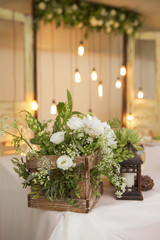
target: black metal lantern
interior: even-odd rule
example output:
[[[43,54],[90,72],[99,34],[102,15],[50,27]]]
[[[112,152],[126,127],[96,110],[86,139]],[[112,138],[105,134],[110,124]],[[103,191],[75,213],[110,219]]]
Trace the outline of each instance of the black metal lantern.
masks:
[[[121,170],[120,170],[122,177],[126,178],[125,179],[126,187],[126,191],[125,191],[120,199],[125,200],[143,200],[143,197],[141,191],[141,164],[143,163],[141,158],[137,151],[131,143],[132,142],[128,141],[126,146],[125,146],[124,150],[132,150],[134,157],[127,160],[123,160],[120,164],[121,166]]]

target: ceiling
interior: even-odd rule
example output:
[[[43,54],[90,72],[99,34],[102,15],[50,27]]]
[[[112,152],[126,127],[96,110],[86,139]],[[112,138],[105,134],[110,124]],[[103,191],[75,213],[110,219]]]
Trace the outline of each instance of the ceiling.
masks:
[[[160,31],[160,15],[159,11],[160,7],[160,0],[88,0],[88,1],[110,5],[117,7],[125,7],[131,10],[137,11],[138,12],[142,15],[143,29],[145,30]],[[32,10],[32,0],[0,0],[0,7],[5,8],[11,9],[27,14],[31,14]]]

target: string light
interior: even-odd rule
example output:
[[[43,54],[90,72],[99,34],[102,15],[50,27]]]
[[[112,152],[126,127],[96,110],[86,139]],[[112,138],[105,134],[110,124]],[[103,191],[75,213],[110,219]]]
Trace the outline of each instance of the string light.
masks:
[[[131,112],[130,112],[127,117],[127,119],[130,123],[131,122],[133,121],[133,117]]]
[[[78,49],[78,54],[79,56],[83,56],[84,54],[84,48],[83,41],[81,41],[79,46]]]
[[[75,81],[76,83],[80,83],[81,81],[81,77],[79,72],[78,69],[76,69],[75,74]]]
[[[95,68],[92,69],[91,78],[94,82],[95,81],[97,80],[97,73]]]
[[[99,97],[103,97],[103,86],[101,81],[100,80],[98,87],[98,95]]]
[[[126,74],[126,69],[125,65],[122,65],[120,69],[120,74],[121,76],[125,76]]]
[[[141,99],[143,99],[144,95],[142,88],[139,88],[138,94],[138,98]]]
[[[31,105],[33,111],[37,111],[39,106],[38,105],[37,101],[35,100],[33,100],[31,104]]]
[[[57,109],[54,99],[51,106],[51,114],[54,115],[57,113]]]
[[[121,88],[121,84],[122,86],[120,78],[118,77],[115,84],[116,88]]]

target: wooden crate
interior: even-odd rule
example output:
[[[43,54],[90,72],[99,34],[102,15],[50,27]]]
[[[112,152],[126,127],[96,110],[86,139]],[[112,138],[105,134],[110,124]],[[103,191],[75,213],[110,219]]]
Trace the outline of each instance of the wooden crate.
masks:
[[[53,202],[49,202],[49,200],[45,198],[45,196],[44,195],[40,195],[35,201],[29,193],[28,198],[28,206],[30,207],[44,209],[48,210],[67,211],[77,212],[82,213],[86,213],[90,212],[97,202],[100,197],[99,195],[98,197],[93,194],[92,187],[90,181],[90,172],[92,169],[96,164],[101,157],[101,153],[97,150],[95,153],[89,156],[83,157],[75,157],[73,161],[75,163],[78,165],[82,163],[85,165],[86,170],[82,172],[82,180],[79,185],[79,186],[81,190],[80,194],[80,198],[77,198],[74,194],[72,195],[73,199],[78,200],[78,203],[75,205],[79,205],[78,209],[74,207],[64,201],[64,199],[60,199]],[[27,167],[30,172],[34,172],[37,171],[37,166],[38,158],[37,160],[34,156],[26,159],[26,163]],[[53,155],[48,155],[46,156],[40,156],[40,158],[43,157],[49,158],[47,159],[56,165],[56,162],[59,156]],[[102,194],[103,190],[103,187],[101,182],[100,184],[97,188],[97,192],[101,194]]]

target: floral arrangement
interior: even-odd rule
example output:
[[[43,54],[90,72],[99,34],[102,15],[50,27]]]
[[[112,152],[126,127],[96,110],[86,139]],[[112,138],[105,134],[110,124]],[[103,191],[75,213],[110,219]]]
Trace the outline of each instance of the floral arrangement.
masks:
[[[75,157],[86,156],[92,154],[97,150],[101,150],[101,158],[92,170],[91,173],[91,183],[94,190],[95,190],[101,180],[102,175],[107,176],[110,182],[115,186],[117,197],[121,197],[125,189],[124,179],[120,174],[120,162],[124,159],[130,158],[134,156],[131,151],[123,150],[127,140],[129,139],[134,145],[136,147],[140,139],[138,134],[134,132],[134,130],[122,128],[120,126],[120,122],[115,119],[113,121],[101,122],[97,117],[89,115],[85,115],[79,112],[72,111],[72,98],[68,90],[67,93],[68,102],[62,102],[58,103],[57,108],[58,114],[55,120],[51,132],[50,127],[51,121],[40,122],[33,116],[29,112],[25,112],[25,121],[34,134],[34,138],[31,138],[29,142],[23,135],[23,128],[18,123],[16,119],[11,127],[17,131],[14,133],[9,130],[10,126],[6,124],[6,118],[0,120],[1,135],[8,134],[12,136],[14,145],[17,152],[21,152],[21,142],[25,142],[30,149],[27,155],[28,159],[34,155],[38,161],[37,165],[38,167],[36,172],[30,173],[27,168],[23,158],[19,159],[15,157],[11,160],[15,166],[14,169],[24,180],[23,187],[31,186],[31,193],[34,199],[38,198],[40,192],[44,192],[46,197],[50,202],[62,197],[68,202],[74,205],[76,202],[72,200],[72,191],[79,198],[80,189],[78,184],[81,182],[82,178],[81,174],[84,169],[84,164],[76,165],[73,161]],[[46,155],[59,155],[55,165],[51,163],[46,157]]]
[[[62,23],[66,26],[71,27],[75,26],[79,28],[86,27],[86,38],[89,31],[95,30],[99,31],[102,29],[107,33],[116,32],[121,33],[125,33],[129,35],[133,35],[137,31],[141,25],[141,22],[138,14],[132,11],[125,10],[125,8],[114,8],[105,5],[83,1],[65,0],[36,0],[35,4],[34,21],[35,25],[38,26],[39,21],[42,20],[46,23],[54,20],[56,22],[56,26],[59,27]]]

